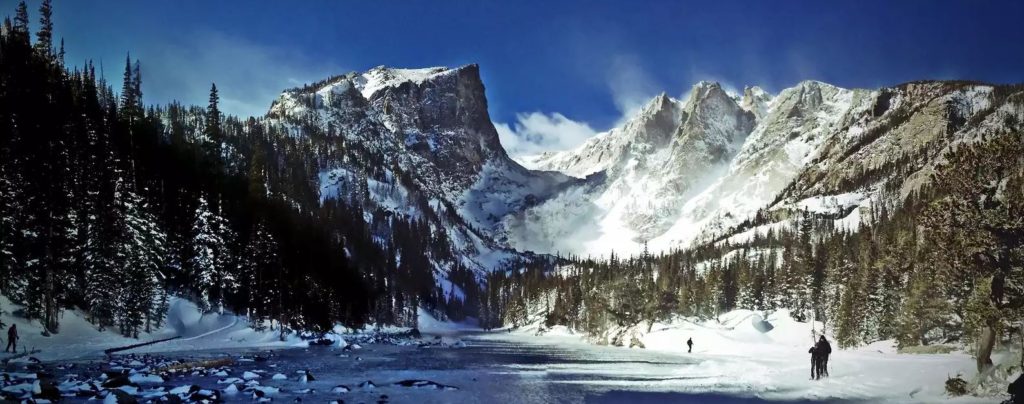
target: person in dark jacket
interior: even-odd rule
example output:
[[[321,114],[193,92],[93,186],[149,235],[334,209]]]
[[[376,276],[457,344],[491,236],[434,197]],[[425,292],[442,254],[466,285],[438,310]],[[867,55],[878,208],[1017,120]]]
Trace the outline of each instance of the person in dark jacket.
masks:
[[[822,376],[829,376],[828,371],[828,358],[832,350],[830,344],[822,334],[814,348],[814,349],[818,359],[817,364],[817,375],[819,379]]]
[[[687,342],[688,348],[688,353],[692,353],[692,349],[693,343],[692,338],[693,337],[689,338]]]
[[[817,354],[817,349],[816,345],[810,348],[808,352],[811,356],[811,380],[815,380],[818,373],[819,361],[820,363],[818,352]]]
[[[6,349],[5,347],[5,352],[8,352],[8,350],[13,353],[16,353],[16,342],[19,337],[17,332],[16,325],[12,324],[8,331],[8,343]]]
[[[1024,375],[1021,375],[1013,382],[1007,387],[1007,391],[1011,396],[1009,400],[1004,401],[1004,403],[1017,404],[1024,404]]]

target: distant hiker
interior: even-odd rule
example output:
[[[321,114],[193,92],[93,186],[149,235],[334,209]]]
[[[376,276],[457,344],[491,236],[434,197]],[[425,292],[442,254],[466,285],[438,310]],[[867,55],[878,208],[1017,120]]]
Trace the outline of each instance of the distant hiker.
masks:
[[[8,331],[8,343],[5,349],[5,353],[9,351],[16,354],[16,342],[19,337],[16,328],[16,324],[12,324]]]
[[[828,363],[828,358],[832,350],[830,344],[822,334],[814,348],[818,357],[817,368],[817,375],[819,379],[823,375],[829,377],[827,365]]]
[[[810,348],[808,352],[811,356],[811,380],[815,380],[818,375],[818,370],[820,359],[817,349],[816,345]]]
[[[693,342],[692,337],[690,338],[689,338],[687,342],[688,348],[688,353],[692,353]]]

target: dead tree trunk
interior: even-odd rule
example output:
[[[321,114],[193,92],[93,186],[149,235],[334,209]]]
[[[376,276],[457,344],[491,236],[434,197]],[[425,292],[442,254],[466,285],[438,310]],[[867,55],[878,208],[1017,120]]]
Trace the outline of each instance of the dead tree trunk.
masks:
[[[977,369],[980,374],[984,374],[989,368],[993,366],[993,362],[991,359],[991,354],[994,347],[996,337],[994,327],[991,325],[987,325],[982,328],[981,338],[979,338],[977,352]]]

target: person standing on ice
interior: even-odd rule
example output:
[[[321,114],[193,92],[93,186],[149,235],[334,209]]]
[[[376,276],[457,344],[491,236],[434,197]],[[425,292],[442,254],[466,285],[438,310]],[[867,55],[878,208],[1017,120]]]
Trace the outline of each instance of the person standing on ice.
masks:
[[[831,345],[826,339],[824,335],[822,335],[813,349],[815,350],[818,357],[817,368],[817,375],[819,379],[823,375],[827,377],[828,375],[827,365],[829,356],[831,352]]]
[[[687,342],[688,348],[688,353],[692,353],[692,349],[693,343],[692,338],[693,337],[689,338]]]
[[[6,349],[5,347],[5,352],[9,351],[16,354],[16,342],[19,337],[17,332],[16,325],[12,324],[8,331],[8,343]]]

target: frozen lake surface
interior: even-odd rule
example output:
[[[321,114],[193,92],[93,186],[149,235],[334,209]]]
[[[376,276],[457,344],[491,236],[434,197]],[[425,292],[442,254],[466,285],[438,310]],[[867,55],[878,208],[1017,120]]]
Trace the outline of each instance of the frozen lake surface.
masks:
[[[24,357],[6,367],[10,380],[2,382],[0,394],[12,399],[29,397],[35,379],[24,379],[40,370],[62,384],[65,395],[75,388],[103,383],[100,372],[121,365],[139,374],[159,370],[176,361],[185,362],[215,358],[231,359],[232,364],[205,374],[137,377],[138,390],[127,388],[131,394],[153,398],[194,385],[212,392],[221,390],[228,401],[252,401],[253,388],[268,390],[274,402],[327,402],[340,399],[347,403],[406,402],[517,402],[760,402],[765,399],[775,402],[835,401],[858,402],[929,403],[941,402],[978,403],[999,402],[1003,397],[947,397],[942,386],[949,375],[972,375],[975,361],[966,353],[914,355],[898,354],[892,341],[882,341],[850,350],[835,350],[830,361],[830,379],[809,381],[809,358],[806,353],[815,324],[795,322],[782,310],[770,317],[775,328],[765,333],[750,325],[751,312],[741,310],[703,321],[684,318],[627,331],[641,341],[648,349],[596,346],[564,327],[542,330],[535,325],[508,332],[481,332],[473,327],[443,322],[421,314],[418,322],[425,341],[403,339],[408,345],[364,344],[362,349],[344,351],[345,341],[337,340],[332,347],[311,347],[293,334],[281,342],[276,332],[254,330],[234,315],[201,314],[180,300],[167,323],[175,324],[142,337],[144,342],[180,335],[180,339],[132,350],[137,355],[154,355],[135,364],[132,357],[118,355],[113,362],[103,361],[103,349],[134,344],[140,341],[97,330],[75,312],[67,312],[61,334],[43,338],[35,324],[11,317],[24,330],[25,346],[42,350],[32,355],[44,361],[38,370]],[[346,342],[365,342],[375,334],[367,330],[354,334],[339,328]],[[302,384],[297,372],[309,370],[316,380]],[[88,387],[84,395],[106,396],[98,387]],[[695,340],[693,353],[686,353],[686,339]],[[254,380],[243,380],[246,372],[253,372]],[[444,341],[434,341],[434,335],[445,335]],[[409,330],[395,328],[386,332],[399,333]],[[258,355],[267,361],[245,360]]]
[[[371,345],[347,351],[337,347],[290,348],[270,351],[254,349],[215,350],[154,354],[183,361],[230,358],[235,362],[218,375],[200,376],[192,375],[174,376],[162,382],[140,382],[142,390],[162,386],[167,390],[193,385],[206,389],[224,391],[228,385],[222,382],[230,377],[245,378],[246,373],[263,387],[272,386],[281,390],[267,395],[274,401],[328,402],[339,399],[346,403],[410,402],[423,403],[523,403],[574,402],[599,403],[690,402],[699,403],[763,402],[736,382],[698,369],[700,360],[643,350],[593,346],[533,339],[499,333],[465,333],[460,336],[466,347]],[[111,364],[98,358],[92,362],[80,364],[73,368],[53,370],[58,381],[72,374],[93,378]],[[236,382],[240,392],[222,395],[227,401],[253,401],[253,395],[242,387],[244,380]],[[314,377],[313,381],[301,382],[301,375],[308,370]],[[264,361],[248,360],[255,356],[269,358]],[[344,386],[347,392],[338,392],[337,386]],[[716,393],[699,393],[709,389]]]

